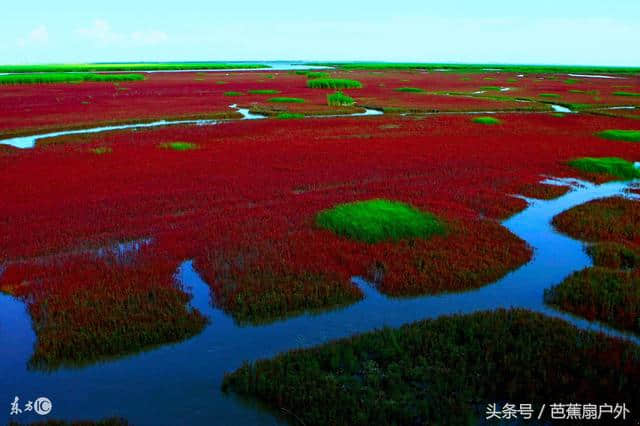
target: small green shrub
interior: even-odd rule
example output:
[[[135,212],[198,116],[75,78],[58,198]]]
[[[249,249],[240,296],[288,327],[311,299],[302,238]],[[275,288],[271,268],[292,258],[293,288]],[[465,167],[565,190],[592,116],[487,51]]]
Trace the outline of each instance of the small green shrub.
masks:
[[[303,103],[306,101],[305,100],[301,98],[289,97],[275,97],[269,99],[269,102],[278,103]]]
[[[419,93],[424,92],[424,90],[420,88],[410,87],[400,87],[400,88],[393,89],[398,92],[410,92]]]
[[[483,116],[481,117],[476,117],[472,119],[473,122],[481,124],[490,125],[500,124],[502,122],[498,119],[493,117]]]
[[[276,94],[280,93],[280,91],[272,89],[251,89],[253,90],[248,90],[248,93],[253,94]]]
[[[283,112],[284,113],[279,113],[277,116],[278,119],[300,119],[305,117],[304,114],[297,113]]]
[[[351,97],[340,92],[335,93],[327,95],[327,104],[330,106],[351,106],[355,104],[355,100]]]
[[[184,142],[170,142],[168,143],[164,143],[159,146],[162,148],[167,149],[171,149],[177,151],[181,151],[192,150],[197,148],[197,145],[192,143]]]
[[[315,79],[311,79],[307,81],[307,86],[310,88],[321,88],[334,89],[357,88],[362,88],[362,83],[356,80],[344,79],[320,78]]]

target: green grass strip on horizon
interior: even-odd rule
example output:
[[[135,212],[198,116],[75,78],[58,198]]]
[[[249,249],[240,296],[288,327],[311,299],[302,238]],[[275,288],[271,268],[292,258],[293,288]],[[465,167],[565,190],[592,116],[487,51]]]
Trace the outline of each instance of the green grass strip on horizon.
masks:
[[[171,70],[196,70],[219,69],[240,69],[271,68],[267,65],[254,63],[238,64],[207,62],[180,62],[176,63],[168,62],[156,62],[152,63],[99,63],[77,64],[49,64],[27,65],[0,65],[0,73],[22,73],[45,72],[89,72],[112,71],[148,71]]]
[[[333,62],[329,63],[314,63],[311,65],[317,65],[332,66],[343,69],[350,70],[410,70],[415,69],[447,71],[452,72],[458,72],[481,73],[490,70],[497,70],[503,72],[536,73],[582,73],[587,74],[591,73],[600,74],[640,74],[640,67],[591,66],[538,65],[516,64],[467,64],[435,63],[413,63],[391,62]]]
[[[67,83],[92,82],[111,82],[134,81],[145,80],[144,76],[140,74],[106,74],[84,73],[38,73],[34,74],[20,74],[0,75],[0,85],[21,84]]]

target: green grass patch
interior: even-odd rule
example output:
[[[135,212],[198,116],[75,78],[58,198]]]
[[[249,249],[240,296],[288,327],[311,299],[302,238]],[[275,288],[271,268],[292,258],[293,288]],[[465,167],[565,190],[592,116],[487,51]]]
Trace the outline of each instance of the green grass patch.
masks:
[[[306,73],[307,78],[309,79],[328,78],[329,76],[329,74],[325,72],[318,72],[310,71]]]
[[[144,76],[140,74],[106,74],[84,73],[39,73],[37,74],[26,74],[0,75],[0,84],[10,85],[13,84],[32,84],[55,83],[68,83],[91,82],[111,82],[134,81],[144,80]]]
[[[91,149],[91,152],[97,155],[101,155],[105,154],[110,153],[112,152],[112,148],[108,147],[98,147]]]
[[[526,401],[533,403],[534,416],[547,401],[615,401],[630,407],[640,406],[640,362],[640,348],[631,342],[607,337],[596,332],[580,330],[563,320],[528,311],[499,309],[466,315],[455,315],[418,322],[397,328],[386,328],[327,343],[317,347],[286,352],[272,359],[248,363],[223,378],[222,389],[259,400],[286,417],[293,425],[452,425],[491,424],[486,419],[487,404],[495,402],[500,412],[505,402]],[[511,423],[497,420],[496,424]]]
[[[538,95],[539,97],[548,98],[559,98],[560,96],[559,94],[551,93],[542,93]]]
[[[351,106],[355,104],[355,100],[351,97],[338,91],[338,92],[331,94],[327,94],[327,104],[330,106]]]
[[[569,89],[568,91],[569,93],[578,94],[582,94],[586,92],[584,90],[574,89]]]
[[[640,93],[629,92],[623,91],[616,91],[618,92],[613,92],[613,95],[617,96],[634,97],[640,97]]]
[[[582,82],[580,80],[572,78],[567,78],[569,79],[564,80],[565,84],[571,84],[569,85],[580,83],[578,82]]]
[[[278,119],[301,119],[305,117],[305,114],[286,112],[281,112],[283,113],[279,113],[277,116]]]
[[[443,222],[433,214],[421,211],[405,203],[379,199],[337,205],[330,209],[322,211],[316,215],[316,223],[319,227],[330,230],[341,236],[369,243],[374,243],[389,240],[397,241],[402,239],[421,238],[427,238],[433,235],[446,233],[446,228]]]
[[[207,69],[270,68],[268,65],[260,64],[236,64],[209,62],[150,62],[146,63],[99,63],[77,64],[51,64],[29,65],[0,65],[0,73],[21,73],[44,72],[89,72],[112,71],[144,71],[167,70],[203,70]]]
[[[183,151],[192,150],[197,148],[197,145],[192,143],[186,142],[171,142],[167,143],[162,143],[160,146],[161,148],[174,150],[177,151]]]
[[[224,93],[224,96],[240,96],[244,95],[244,93],[236,91],[228,91]]]
[[[591,157],[576,158],[568,162],[568,165],[576,169],[586,173],[601,174],[605,174],[624,180],[628,180],[636,178],[640,178],[640,169],[636,168],[633,163],[617,157],[603,157],[599,158]]]
[[[491,91],[500,91],[501,89],[500,87],[496,86],[484,86],[480,88],[480,90]]]
[[[473,122],[481,124],[490,125],[494,125],[499,124],[502,122],[498,119],[493,117],[483,116],[481,117],[476,117],[472,119]]]
[[[606,139],[617,140],[632,142],[640,142],[640,130],[623,130],[612,129],[608,130],[604,130],[596,134],[599,136]]]
[[[357,88],[362,88],[362,83],[356,80],[346,79],[320,78],[315,79],[311,79],[307,81],[307,86],[310,88],[321,88],[334,89]]]
[[[276,94],[280,93],[280,91],[272,89],[251,89],[253,90],[248,90],[248,93],[253,94],[262,94],[260,95],[267,94]]]
[[[291,97],[275,97],[269,99],[269,102],[278,103],[304,103],[306,99]]]
[[[401,87],[394,89],[394,91],[401,92],[413,92],[418,93],[425,92],[425,90],[420,88],[412,87]]]

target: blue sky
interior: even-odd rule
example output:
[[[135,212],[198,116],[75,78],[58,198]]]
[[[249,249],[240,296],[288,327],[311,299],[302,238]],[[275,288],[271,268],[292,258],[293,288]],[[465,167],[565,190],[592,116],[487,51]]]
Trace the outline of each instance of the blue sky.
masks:
[[[0,63],[39,63],[56,62],[196,60],[376,60],[397,61],[632,65],[640,66],[640,0],[588,0],[430,1],[338,1],[330,0],[262,1],[168,0],[51,1],[12,2],[3,8],[0,29]]]

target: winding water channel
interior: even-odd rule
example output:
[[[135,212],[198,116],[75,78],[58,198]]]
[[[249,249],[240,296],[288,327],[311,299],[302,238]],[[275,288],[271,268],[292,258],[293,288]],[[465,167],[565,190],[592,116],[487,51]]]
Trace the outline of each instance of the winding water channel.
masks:
[[[306,314],[264,325],[239,327],[230,316],[212,305],[210,289],[193,268],[191,260],[184,261],[175,276],[193,296],[191,303],[212,321],[200,334],[184,342],[166,345],[138,354],[77,369],[61,369],[51,373],[26,370],[36,339],[29,316],[22,301],[0,292],[0,401],[8,406],[16,395],[23,400],[46,396],[54,403],[51,417],[69,419],[96,419],[118,415],[137,425],[212,425],[275,425],[283,421],[267,411],[220,390],[223,374],[239,367],[244,360],[257,360],[296,348],[308,347],[386,326],[395,327],[418,320],[450,314],[513,307],[525,308],[563,319],[581,328],[599,331],[640,343],[640,337],[554,310],[543,303],[543,290],[560,282],[571,273],[591,265],[582,243],[559,233],[551,225],[552,218],[565,210],[595,199],[617,195],[640,198],[627,190],[638,187],[640,182],[614,182],[598,185],[571,179],[549,179],[547,183],[571,186],[572,190],[556,200],[528,200],[529,207],[502,223],[534,249],[533,260],[490,285],[466,292],[409,298],[392,298],[384,295],[358,277],[353,280],[364,292],[364,299],[349,306],[317,314]],[[23,413],[18,421],[37,420]]]
[[[199,119],[195,120],[162,120],[150,122],[88,128],[22,136],[4,139],[0,139],[0,145],[4,144],[21,149],[30,149],[36,146],[37,141],[61,136],[87,134],[133,129],[180,125],[196,125],[200,126],[209,125],[214,125],[224,122],[233,121],[233,119],[219,120],[212,120]],[[306,118],[350,117],[361,116],[382,115],[384,112],[375,109],[363,108],[364,112],[359,112],[347,114],[325,115],[309,116]],[[239,108],[236,103],[228,106],[238,111],[242,116],[241,120],[267,119],[268,117],[264,115],[250,112],[250,108]]]

